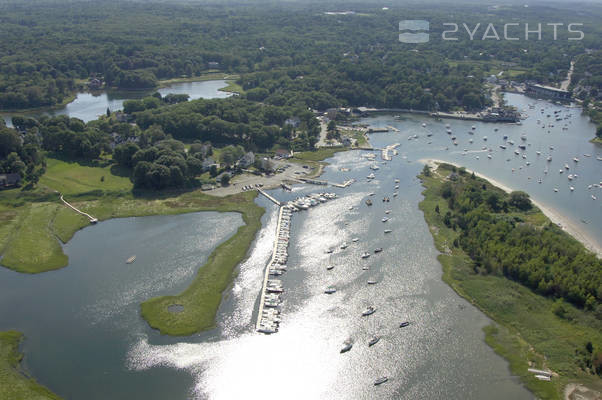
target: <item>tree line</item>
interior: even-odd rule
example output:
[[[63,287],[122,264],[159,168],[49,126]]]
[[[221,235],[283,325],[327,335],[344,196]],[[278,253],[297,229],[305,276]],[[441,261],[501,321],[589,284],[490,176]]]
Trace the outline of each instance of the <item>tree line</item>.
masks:
[[[523,192],[515,192],[508,194],[492,186],[482,179],[471,176],[450,166],[446,169],[452,174],[451,179],[442,185],[440,194],[447,202],[449,210],[443,217],[444,223],[459,233],[459,237],[454,245],[462,248],[473,261],[475,272],[501,275],[525,285],[541,295],[563,299],[581,308],[588,310],[595,310],[597,314],[602,315],[602,261],[552,223],[538,226],[531,222],[529,216],[534,210],[527,194]]]

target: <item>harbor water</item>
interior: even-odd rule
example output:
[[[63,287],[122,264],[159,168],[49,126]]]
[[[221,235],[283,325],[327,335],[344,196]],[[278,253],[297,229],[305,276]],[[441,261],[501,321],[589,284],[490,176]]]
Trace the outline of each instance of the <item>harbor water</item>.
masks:
[[[507,95],[507,100],[530,115],[522,124],[491,124],[454,120],[437,121],[424,115],[374,116],[361,121],[375,127],[395,126],[400,131],[370,134],[370,143],[379,148],[401,142],[391,161],[383,162],[377,151],[374,162],[365,157],[370,151],[344,151],[331,158],[321,179],[341,183],[351,178],[357,181],[346,188],[295,184],[292,193],[279,188],[267,192],[278,200],[285,201],[316,192],[334,192],[337,198],[292,215],[286,272],[280,278],[283,288],[279,332],[268,336],[254,331],[265,267],[272,255],[278,207],[263,196],[255,201],[266,209],[261,228],[231,287],[225,291],[215,329],[185,338],[167,338],[150,329],[139,316],[139,303],[153,296],[175,293],[185,288],[215,245],[232,235],[243,220],[236,214],[203,213],[106,221],[77,233],[65,247],[71,264],[62,270],[31,276],[0,269],[0,329],[16,329],[25,332],[25,367],[42,383],[63,397],[77,399],[131,398],[160,399],[256,399],[276,396],[289,399],[528,399],[534,398],[509,371],[508,363],[485,344],[482,328],[492,322],[443,283],[434,242],[418,206],[423,188],[416,176],[424,167],[418,160],[431,157],[465,165],[512,188],[528,191],[533,198],[571,219],[591,240],[602,243],[602,188],[588,186],[602,181],[602,149],[588,142],[595,130],[578,109],[562,107],[516,95]],[[566,162],[577,177],[569,184],[566,173],[558,174]],[[557,122],[546,116],[559,108],[567,119]],[[454,147],[445,126],[449,124],[458,144]],[[377,308],[373,315],[361,316],[368,305]],[[354,346],[342,355],[340,350],[348,339]],[[513,139],[516,145],[503,150],[498,145]],[[514,148],[524,141],[526,150],[515,156]],[[374,380],[387,375],[388,382],[374,387]],[[373,335],[382,337],[376,345],[367,346]],[[127,266],[124,260],[136,253],[136,262]],[[542,129],[538,119],[557,126]],[[338,290],[330,296],[323,291],[332,286]],[[376,179],[365,179],[372,172]],[[406,320],[410,326],[399,327]]]

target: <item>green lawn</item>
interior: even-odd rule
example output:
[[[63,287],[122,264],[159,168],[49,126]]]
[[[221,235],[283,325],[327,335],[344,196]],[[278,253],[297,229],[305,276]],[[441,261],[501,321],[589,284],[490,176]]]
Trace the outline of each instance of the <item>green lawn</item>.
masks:
[[[46,388],[38,384],[32,379],[27,376],[19,367],[23,355],[18,350],[19,344],[23,337],[21,333],[13,331],[0,332],[0,399],[13,400],[56,400],[61,399]]]
[[[51,158],[47,158],[47,170],[40,180],[40,184],[47,186],[64,194],[67,199],[69,194],[80,194],[96,190],[100,190],[109,192],[120,191],[130,191],[133,186],[128,176],[119,176],[112,173],[117,167],[107,162],[100,166],[90,166],[82,165],[76,162],[69,162]]]
[[[473,303],[497,323],[485,329],[487,342],[498,353],[509,360],[512,372],[520,377],[524,384],[541,399],[561,399],[564,386],[568,383],[578,382],[598,391],[602,390],[602,380],[581,370],[576,362],[575,350],[582,350],[587,342],[591,341],[597,349],[602,348],[602,322],[591,314],[566,304],[567,316],[561,319],[552,312],[553,300],[538,295],[518,283],[499,276],[475,274],[472,266],[472,262],[462,250],[453,246],[453,241],[459,234],[443,224],[443,217],[448,210],[447,201],[440,196],[440,188],[448,170],[439,175],[435,171],[431,177],[421,176],[425,188],[424,199],[420,205],[439,251],[443,253],[438,257],[443,269],[443,280],[462,296]],[[537,368],[549,368],[560,375],[549,382],[543,382],[536,379],[527,370],[530,366]],[[550,221],[538,209],[523,216],[525,220],[539,225]],[[440,210],[439,214],[434,211],[436,204]],[[567,234],[567,240],[572,240]]]

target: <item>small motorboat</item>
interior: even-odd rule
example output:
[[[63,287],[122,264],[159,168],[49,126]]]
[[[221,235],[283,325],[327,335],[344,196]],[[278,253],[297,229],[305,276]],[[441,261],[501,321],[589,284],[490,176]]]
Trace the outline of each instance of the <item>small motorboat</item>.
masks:
[[[405,321],[401,323],[400,323],[399,327],[401,328],[406,327],[410,325],[410,322],[406,321]]]
[[[379,336],[374,336],[369,340],[368,345],[369,347],[374,345],[379,342],[380,338]]]
[[[355,243],[359,241],[359,238],[352,238],[352,242]]]
[[[367,206],[371,206],[372,205],[372,201],[369,199],[367,199],[365,203],[366,203]]]
[[[362,312],[362,316],[368,316],[374,313],[376,310],[373,306],[369,306]]]
[[[347,242],[343,242],[340,246],[340,249],[346,249],[348,247],[348,243]]]
[[[390,233],[393,231],[391,229],[388,229],[384,230],[385,235],[386,233]]]
[[[352,349],[353,344],[350,338],[343,343],[343,347],[341,348],[340,353],[344,353],[347,352]]]
[[[388,221],[390,219],[386,217],[383,217],[381,221],[383,222],[383,223]]]
[[[390,214],[391,212],[391,210],[385,210],[385,214]]]
[[[365,258],[363,259],[370,257],[370,253],[364,252],[361,256],[361,258]]]
[[[334,265],[327,265],[326,268],[326,270],[332,270],[334,267]]]
[[[327,294],[332,294],[336,292],[336,288],[332,287],[327,287],[329,288],[325,289],[324,293]]]
[[[377,283],[377,281],[373,280],[369,280],[366,282],[370,285],[378,284]]]
[[[383,248],[376,248],[374,251],[374,253],[379,253],[383,251]]]
[[[131,264],[135,262],[136,258],[136,256],[134,255],[130,257],[126,260],[126,264]]]
[[[386,377],[381,377],[374,381],[374,386],[377,386],[382,384],[388,381],[388,378]]]

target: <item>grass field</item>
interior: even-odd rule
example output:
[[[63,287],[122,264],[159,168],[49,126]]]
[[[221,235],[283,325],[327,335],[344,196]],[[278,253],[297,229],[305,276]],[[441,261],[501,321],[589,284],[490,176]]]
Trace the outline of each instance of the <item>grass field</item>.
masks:
[[[67,196],[71,194],[78,194],[98,190],[113,192],[116,191],[130,191],[133,186],[128,176],[119,176],[112,173],[111,168],[115,169],[114,165],[107,162],[103,165],[99,166],[90,166],[82,165],[76,162],[69,162],[51,158],[47,158],[47,170],[40,180],[40,184],[47,186]]]
[[[166,87],[176,83],[194,82],[214,80],[235,80],[239,78],[239,75],[231,74],[227,74],[220,72],[206,72],[199,76],[188,77],[180,78],[176,78],[164,80],[159,81],[159,87]]]
[[[327,148],[320,148],[314,151],[296,152],[294,154],[293,160],[306,161],[321,161],[331,157],[338,152],[348,150],[343,147],[329,147]]]
[[[13,331],[0,332],[0,399],[15,400],[57,400],[60,398],[51,392],[46,388],[38,384],[32,379],[27,376],[19,367],[23,355],[18,351],[18,347],[23,337],[21,333]]]
[[[469,257],[460,249],[453,246],[453,241],[459,235],[443,223],[443,216],[448,210],[447,201],[440,196],[440,188],[448,171],[439,175],[436,171],[431,177],[421,176],[425,188],[424,199],[419,205],[431,230],[437,249],[443,253],[438,257],[443,269],[443,279],[459,294],[473,303],[497,323],[485,329],[487,343],[510,362],[510,368],[534,394],[543,399],[562,399],[565,385],[576,381],[598,391],[602,390],[602,380],[581,370],[576,362],[575,350],[582,350],[587,342],[591,341],[597,349],[602,348],[602,322],[592,315],[567,304],[567,315],[562,319],[552,312],[553,300],[538,295],[518,283],[499,276],[475,274]],[[526,370],[530,368],[548,368],[558,374],[551,382],[539,381]],[[538,225],[549,220],[537,209],[524,216],[526,220]],[[439,215],[434,210],[438,204],[440,211]],[[572,240],[567,234],[567,240]]]

